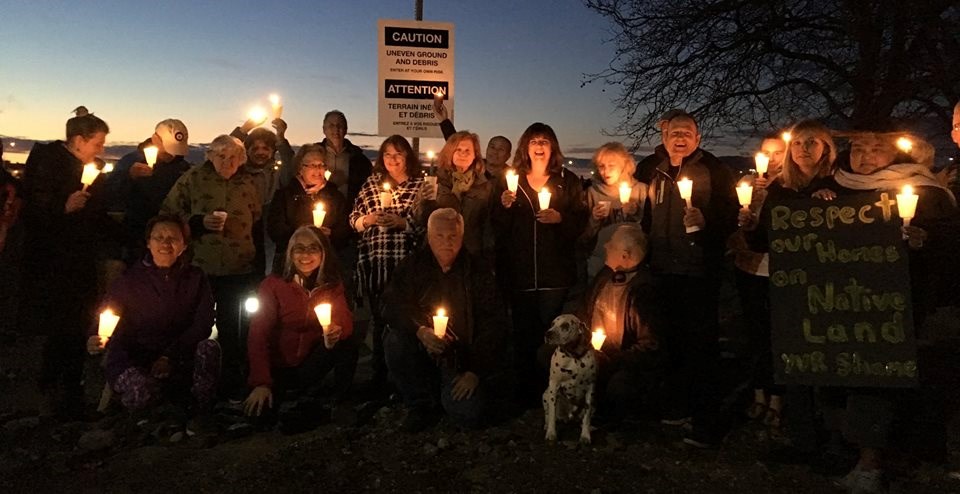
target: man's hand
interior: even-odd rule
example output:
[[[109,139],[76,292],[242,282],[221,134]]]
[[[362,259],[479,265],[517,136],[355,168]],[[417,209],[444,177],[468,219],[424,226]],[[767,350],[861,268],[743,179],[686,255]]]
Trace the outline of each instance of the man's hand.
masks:
[[[829,189],[823,188],[825,189],[820,189],[814,192],[812,195],[813,198],[816,198],[829,201],[833,200],[838,196],[835,192]]]
[[[557,224],[562,221],[562,217],[560,213],[552,208],[541,210],[537,213],[536,218],[539,222],[546,224]]]
[[[455,401],[459,401],[471,398],[479,383],[479,378],[474,372],[466,371],[455,378],[451,394]]]
[[[341,326],[331,323],[328,328],[324,328],[323,338],[324,342],[324,345],[328,350],[333,349],[337,342],[339,342],[342,334],[342,330]]]
[[[738,215],[738,225],[742,227],[744,230],[751,231],[755,230],[758,225],[758,219],[756,215],[748,208],[740,208]]]
[[[172,366],[168,357],[162,356],[152,363],[151,372],[151,376],[158,379],[165,379],[171,374]]]
[[[87,352],[91,355],[95,355],[103,352],[105,344],[98,335],[93,335],[88,338],[86,346]]]
[[[270,409],[273,405],[272,396],[272,392],[270,388],[266,386],[258,386],[252,390],[243,404],[244,412],[247,416],[260,416],[265,402]]]
[[[683,220],[685,227],[691,227],[695,226],[702,229],[705,225],[705,219],[700,209],[695,207],[691,207],[689,208],[685,208],[685,212]]]
[[[204,216],[203,219],[203,224],[206,229],[212,231],[222,231],[224,227],[226,219],[220,216],[211,213]]]
[[[129,176],[134,179],[152,176],[153,174],[153,168],[148,165],[144,163],[137,162],[132,165],[129,170]]]
[[[270,123],[276,131],[277,137],[279,139],[285,139],[285,133],[288,127],[286,122],[280,118],[276,118]]]
[[[914,250],[922,248],[928,237],[928,233],[923,229],[912,225],[910,226],[903,226],[902,231],[903,235],[906,239],[909,247]]]
[[[87,191],[78,190],[69,195],[65,204],[65,213],[70,214],[84,208],[90,195]]]
[[[424,346],[429,354],[434,356],[442,354],[447,349],[448,343],[445,339],[438,338],[434,333],[432,328],[421,326],[417,331],[416,335],[419,340]]]
[[[508,189],[503,192],[501,196],[501,203],[504,208],[510,208],[517,199],[516,193],[512,192]]]

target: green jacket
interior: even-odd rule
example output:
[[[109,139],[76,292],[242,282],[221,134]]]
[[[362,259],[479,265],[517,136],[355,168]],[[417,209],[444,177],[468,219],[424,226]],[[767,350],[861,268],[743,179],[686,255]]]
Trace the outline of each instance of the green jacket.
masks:
[[[190,224],[192,240],[191,245],[193,257],[192,262],[210,276],[238,275],[252,272],[255,249],[252,233],[253,223],[260,219],[262,212],[262,199],[252,177],[241,168],[229,181],[217,173],[211,162],[207,161],[186,171],[175,184],[164,201],[161,211],[179,216]],[[223,232],[210,231],[203,226],[202,217],[216,210],[225,210],[228,214]]]

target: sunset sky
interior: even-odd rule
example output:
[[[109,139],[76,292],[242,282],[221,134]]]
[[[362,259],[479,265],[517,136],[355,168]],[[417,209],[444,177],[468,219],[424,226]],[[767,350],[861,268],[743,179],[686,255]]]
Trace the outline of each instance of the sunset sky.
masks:
[[[275,92],[283,96],[290,140],[295,144],[322,139],[321,119],[324,112],[337,107],[348,115],[350,134],[377,132],[377,89],[376,27],[378,18],[412,19],[414,1],[361,0],[337,2],[299,0],[280,2],[201,2],[174,0],[162,3],[125,1],[7,2],[0,10],[0,47],[0,134],[38,139],[60,139],[70,110],[82,103],[111,125],[110,143],[138,141],[150,135],[156,122],[168,117],[182,118],[189,127],[192,143],[206,142],[241,123],[248,108]],[[609,37],[607,21],[585,8],[579,0],[535,1],[473,1],[425,0],[424,19],[454,23],[456,40],[456,125],[479,133],[482,141],[501,133],[515,141],[530,122],[541,121],[554,125],[564,150],[573,155],[586,153],[609,139],[600,131],[614,128],[619,119],[612,101],[616,92],[596,84],[580,88],[583,73],[599,71],[608,65],[615,47],[602,41]],[[350,136],[357,144],[376,144],[381,138]],[[440,140],[427,140],[421,149],[440,148]]]

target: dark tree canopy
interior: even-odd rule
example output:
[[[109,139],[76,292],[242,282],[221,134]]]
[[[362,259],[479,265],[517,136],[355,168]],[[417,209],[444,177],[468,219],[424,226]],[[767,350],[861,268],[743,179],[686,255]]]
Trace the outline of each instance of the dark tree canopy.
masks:
[[[617,53],[607,70],[586,76],[585,83],[598,81],[620,88],[617,104],[625,115],[615,134],[628,136],[638,143],[657,133],[656,120],[667,109],[684,108],[698,117],[703,127],[717,129],[772,129],[806,118],[820,118],[846,128],[889,125],[900,119],[906,120],[935,117],[949,124],[953,105],[960,95],[960,6],[953,0],[585,0],[587,7],[610,19]]]

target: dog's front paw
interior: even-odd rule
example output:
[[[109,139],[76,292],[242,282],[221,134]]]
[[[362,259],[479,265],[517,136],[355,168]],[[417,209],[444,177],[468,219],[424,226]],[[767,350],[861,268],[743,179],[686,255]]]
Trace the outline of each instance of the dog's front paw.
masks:
[[[556,431],[550,431],[548,430],[545,435],[545,442],[552,444],[555,444],[557,440],[557,435]]]
[[[591,443],[591,437],[588,432],[587,434],[581,434],[579,441],[580,444],[584,446],[589,446]]]

